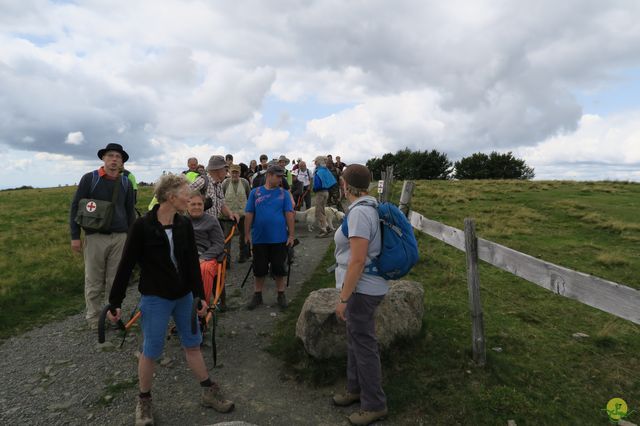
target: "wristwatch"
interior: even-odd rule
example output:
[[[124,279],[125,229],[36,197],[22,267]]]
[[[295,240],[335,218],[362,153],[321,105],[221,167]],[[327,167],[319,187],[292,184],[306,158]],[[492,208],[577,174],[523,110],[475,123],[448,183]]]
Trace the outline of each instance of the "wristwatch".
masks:
[[[345,304],[349,303],[348,302],[348,300],[343,300],[341,297],[340,299],[340,303]]]

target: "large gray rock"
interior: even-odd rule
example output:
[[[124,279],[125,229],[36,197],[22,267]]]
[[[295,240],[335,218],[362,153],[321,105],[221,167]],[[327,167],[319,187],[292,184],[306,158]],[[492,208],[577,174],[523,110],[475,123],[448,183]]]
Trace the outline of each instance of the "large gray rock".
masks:
[[[345,357],[347,352],[346,337],[346,323],[337,319],[335,315],[335,307],[339,300],[339,290],[334,288],[325,288],[313,292],[307,297],[297,322],[296,329],[296,334],[302,341],[307,352],[314,357],[320,359],[339,357]],[[409,337],[417,335],[421,330],[424,311],[424,290],[421,283],[410,281],[391,281],[389,291],[376,311],[376,334],[382,350],[388,348],[394,340],[400,337]]]

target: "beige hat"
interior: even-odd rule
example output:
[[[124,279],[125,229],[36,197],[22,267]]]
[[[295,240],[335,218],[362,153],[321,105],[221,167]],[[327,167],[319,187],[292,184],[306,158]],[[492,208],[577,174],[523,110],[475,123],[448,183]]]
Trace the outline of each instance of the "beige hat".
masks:
[[[240,165],[236,164],[233,164],[229,166],[229,171],[232,172],[236,171],[237,172],[241,172],[241,168]]]
[[[278,157],[278,162],[283,161],[285,162],[285,165],[287,165],[291,162],[290,161],[285,155],[280,155],[279,159]]]

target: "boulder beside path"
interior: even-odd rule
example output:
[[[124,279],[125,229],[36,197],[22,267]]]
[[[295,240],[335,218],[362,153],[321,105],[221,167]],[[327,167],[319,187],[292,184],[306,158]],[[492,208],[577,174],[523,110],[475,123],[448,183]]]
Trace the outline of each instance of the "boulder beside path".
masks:
[[[306,299],[296,324],[296,336],[301,339],[307,352],[315,358],[322,359],[346,357],[347,351],[346,323],[338,319],[335,314],[335,308],[339,300],[339,290],[335,288],[324,288],[312,292]],[[421,283],[411,281],[399,280],[401,281],[390,281],[390,289],[376,311],[375,319],[376,325],[376,333],[381,350],[386,350],[396,339],[415,336],[420,332],[424,313],[424,290]]]

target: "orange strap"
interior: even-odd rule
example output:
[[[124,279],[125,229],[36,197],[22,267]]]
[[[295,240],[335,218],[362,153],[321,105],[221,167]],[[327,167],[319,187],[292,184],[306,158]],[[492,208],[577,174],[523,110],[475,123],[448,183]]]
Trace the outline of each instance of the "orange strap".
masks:
[[[213,315],[212,312],[219,300],[225,287],[226,264],[228,260],[228,252],[222,263],[216,263],[216,271],[211,276],[210,284],[205,283],[205,276],[203,271],[203,282],[205,293],[205,297],[207,301],[211,301],[210,307],[206,317],[206,323],[209,323]],[[234,224],[224,241],[225,245],[231,240],[237,228],[237,224]],[[217,276],[215,289],[215,293],[213,295],[213,300],[210,299],[213,292],[213,276]],[[202,270],[202,265],[208,262],[203,262],[201,265],[201,272]]]

